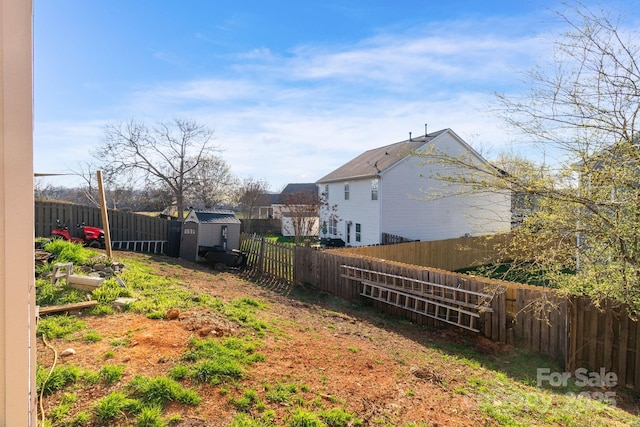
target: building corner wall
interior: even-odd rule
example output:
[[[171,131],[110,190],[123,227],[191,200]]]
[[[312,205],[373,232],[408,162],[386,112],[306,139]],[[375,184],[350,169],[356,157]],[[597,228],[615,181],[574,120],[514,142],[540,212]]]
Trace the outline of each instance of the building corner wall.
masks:
[[[32,4],[30,0],[0,0],[0,204],[0,310],[0,426],[14,426],[37,425],[35,378],[36,348],[35,343],[35,291],[33,247],[34,223],[33,182],[33,163]]]

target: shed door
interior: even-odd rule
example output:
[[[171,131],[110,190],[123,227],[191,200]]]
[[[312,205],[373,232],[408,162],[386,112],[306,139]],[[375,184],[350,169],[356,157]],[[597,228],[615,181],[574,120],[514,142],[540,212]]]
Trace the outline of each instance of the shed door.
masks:
[[[197,254],[198,248],[198,223],[192,222],[183,223],[182,232],[180,246],[180,258],[190,261],[196,261]]]

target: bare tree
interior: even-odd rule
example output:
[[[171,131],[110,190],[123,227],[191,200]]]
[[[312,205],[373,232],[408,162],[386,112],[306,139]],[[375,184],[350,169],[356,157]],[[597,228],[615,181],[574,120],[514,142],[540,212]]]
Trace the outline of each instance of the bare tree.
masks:
[[[313,190],[302,190],[291,193],[284,194],[283,197],[282,223],[283,229],[294,236],[295,244],[299,245],[302,238],[319,235],[319,215],[321,207],[326,203],[319,195],[317,189]]]
[[[83,185],[80,187],[86,199],[91,205],[99,207],[100,205],[100,199],[98,193],[97,172],[100,168],[93,162],[79,162],[76,168],[71,170],[73,174],[79,177],[83,181]]]
[[[234,191],[238,185],[238,180],[231,172],[229,165],[220,156],[211,156],[202,159],[189,177],[188,196],[192,204],[201,205],[206,208],[211,208],[217,205],[229,203],[233,197]]]
[[[614,300],[626,305],[634,315],[640,314],[640,174],[640,137],[638,131],[640,116],[640,49],[637,32],[621,27],[622,17],[614,18],[608,11],[590,8],[575,2],[572,7],[558,13],[569,30],[553,44],[557,53],[552,67],[539,67],[527,74],[531,91],[522,97],[499,95],[500,112],[510,125],[527,139],[538,143],[538,151],[552,154],[552,163],[536,167],[498,167],[506,173],[478,169],[467,159],[433,155],[432,161],[443,161],[467,172],[442,179],[466,183],[474,191],[511,191],[535,203],[515,231],[514,238],[504,255],[524,265],[539,278],[538,282],[574,293],[590,295],[595,302]]]
[[[251,233],[251,223],[256,215],[256,211],[258,207],[264,205],[265,197],[270,185],[265,181],[260,179],[246,178],[241,183],[237,193],[237,203],[241,213],[246,222],[246,231]]]
[[[132,183],[141,178],[148,186],[156,186],[161,183],[172,191],[176,201],[179,220],[184,220],[184,203],[189,177],[218,149],[212,145],[213,131],[195,121],[176,118],[169,122],[161,121],[153,129],[149,129],[145,124],[133,121],[123,124],[109,124],[105,126],[105,140],[94,155],[100,161],[104,172],[110,182],[126,180]]]

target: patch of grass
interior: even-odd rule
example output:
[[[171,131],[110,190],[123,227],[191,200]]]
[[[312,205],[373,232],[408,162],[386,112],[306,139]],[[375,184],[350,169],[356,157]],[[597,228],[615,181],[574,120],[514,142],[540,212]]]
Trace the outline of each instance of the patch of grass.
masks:
[[[65,419],[69,413],[71,409],[71,404],[67,403],[61,403],[54,407],[49,411],[48,416],[50,419],[57,423],[61,423]]]
[[[169,424],[163,419],[162,408],[155,406],[149,407],[143,407],[140,412],[135,419],[135,427],[164,427]]]
[[[70,365],[58,365],[51,370],[37,364],[36,371],[36,387],[38,395],[42,392],[46,395],[62,389],[63,388],[68,385],[74,383],[80,379],[83,373],[82,369],[76,366]]]
[[[196,405],[200,403],[201,398],[195,391],[185,388],[175,381],[167,377],[160,377],[150,378],[137,375],[127,386],[131,396],[138,398],[143,402],[150,405],[162,407],[172,400],[186,405]]]
[[[101,305],[107,305],[110,309],[112,304],[117,298],[124,297],[132,297],[133,295],[130,290],[119,285],[117,281],[113,278],[105,280],[100,287],[92,291],[92,297]],[[101,310],[105,310],[102,306]]]
[[[325,427],[325,425],[318,415],[302,408],[296,408],[293,412],[288,420],[286,425],[289,427]]]
[[[235,406],[239,410],[245,412],[256,406],[260,403],[260,399],[257,392],[252,389],[248,390],[245,390],[241,396],[237,398],[230,398],[230,403]]]
[[[137,400],[129,398],[121,391],[115,391],[100,399],[93,407],[93,412],[96,419],[100,422],[105,423],[109,423],[115,420],[127,412],[134,413],[138,412],[141,408],[140,404]]]
[[[293,402],[299,388],[294,384],[290,383],[278,383],[272,387],[268,386],[264,387],[266,388],[265,399],[271,402],[281,404],[290,404]]]
[[[270,420],[264,418],[264,414],[262,418],[256,418],[244,412],[240,412],[240,413],[236,415],[230,425],[230,427],[269,427],[273,425]]]
[[[84,334],[83,339],[87,342],[95,343],[100,341],[102,340],[102,336],[97,332],[92,330],[93,331],[89,331]]]
[[[188,377],[190,372],[189,368],[185,365],[183,364],[179,364],[174,366],[169,370],[168,374],[169,378],[170,378],[177,381],[181,381]]]
[[[252,298],[246,298],[234,299],[229,303],[225,303],[220,298],[210,299],[208,306],[223,314],[229,319],[262,333],[269,329],[267,323],[259,319],[256,315],[257,311],[265,307],[265,305]]]
[[[99,255],[99,253],[93,250],[84,247],[80,244],[67,241],[60,239],[52,239],[49,243],[45,244],[43,249],[53,255],[56,263],[65,263],[70,262],[76,265],[90,265],[92,259],[93,259]]]
[[[92,418],[92,416],[89,412],[83,411],[81,411],[76,414],[74,418],[69,421],[69,425],[71,426],[78,427],[90,425],[89,424]]]
[[[259,361],[264,360],[264,356],[255,352],[255,344],[239,338],[228,338],[220,342],[214,339],[194,339],[190,340],[190,348],[183,356],[183,360],[187,362],[199,362],[188,366],[188,376],[191,380],[201,383],[218,384],[225,380],[238,379],[244,377],[244,365],[249,365]],[[181,367],[182,372],[177,372],[183,376],[185,371]]]
[[[110,345],[115,348],[124,347],[128,346],[131,342],[129,337],[128,336],[125,336],[121,337],[115,338],[110,341]]]
[[[54,285],[51,280],[38,278],[35,282],[36,288],[36,304],[40,306],[44,306],[61,305],[86,301],[86,296],[88,292],[72,288],[63,283],[62,284]]]
[[[236,379],[243,377],[244,373],[242,366],[238,361],[231,359],[215,359],[202,361],[191,368],[189,378],[198,383],[207,383],[213,385],[220,384],[223,380]]]
[[[319,412],[320,419],[329,427],[335,427],[358,426],[363,425],[363,420],[359,419],[352,413],[348,411],[344,408],[334,408]]]
[[[572,426],[595,425],[620,426],[637,425],[638,419],[627,413],[615,412],[615,408],[597,400],[577,397],[571,394],[563,394],[534,387],[515,381],[500,373],[496,373],[489,378],[470,378],[468,384],[471,389],[469,395],[474,394],[479,401],[479,408],[485,415],[506,426],[553,425],[558,424]]]
[[[42,335],[49,339],[67,338],[76,332],[86,328],[86,323],[74,316],[60,315],[55,315],[53,316],[47,316],[40,319],[37,326],[37,334]]]
[[[122,377],[124,370],[124,366],[118,365],[104,365],[100,370],[98,374],[100,378],[106,385],[110,385],[120,380]]]

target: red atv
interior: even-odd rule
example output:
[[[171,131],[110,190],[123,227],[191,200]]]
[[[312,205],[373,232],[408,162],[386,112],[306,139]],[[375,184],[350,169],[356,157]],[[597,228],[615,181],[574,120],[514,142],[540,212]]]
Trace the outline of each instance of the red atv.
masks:
[[[80,237],[72,237],[66,224],[61,224],[59,220],[56,220],[56,228],[51,233],[51,238],[61,238],[69,241],[83,244],[84,246],[88,246],[94,248],[105,248],[105,236],[104,231],[100,228],[82,225],[78,225],[76,226],[79,231]]]

